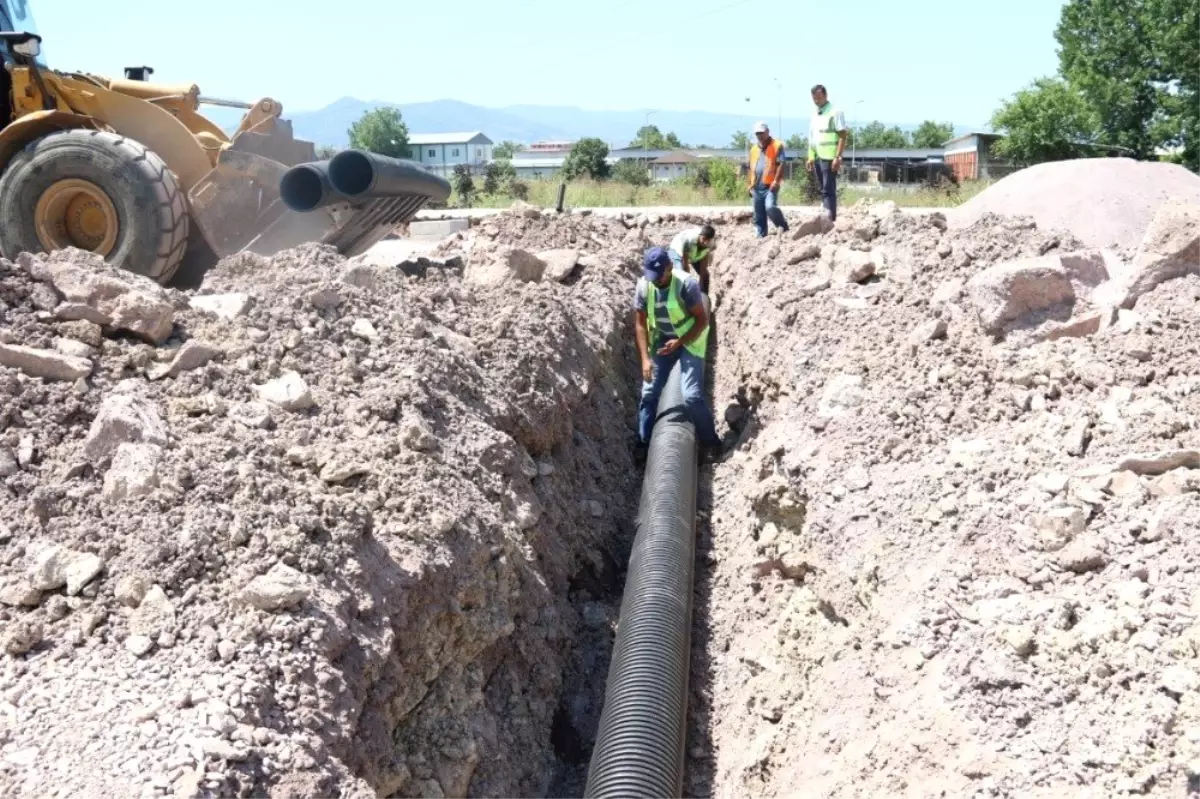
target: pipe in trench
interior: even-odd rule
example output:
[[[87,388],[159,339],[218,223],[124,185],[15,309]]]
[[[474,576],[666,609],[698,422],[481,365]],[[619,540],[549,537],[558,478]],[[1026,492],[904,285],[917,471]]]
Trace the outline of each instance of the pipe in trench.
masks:
[[[623,797],[680,797],[685,758],[687,706],[691,636],[697,476],[697,442],[694,427],[684,410],[678,363],[673,369],[661,397],[648,450],[637,525],[598,733],[593,752],[584,796],[593,799]]]

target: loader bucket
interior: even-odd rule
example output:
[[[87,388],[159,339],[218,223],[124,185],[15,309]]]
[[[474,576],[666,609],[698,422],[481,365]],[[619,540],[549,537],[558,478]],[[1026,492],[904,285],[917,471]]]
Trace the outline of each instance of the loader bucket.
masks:
[[[288,211],[279,198],[279,183],[290,167],[315,160],[315,147],[311,142],[294,139],[289,121],[268,117],[251,129],[240,132],[218,156],[217,165],[188,192],[190,216],[218,259],[241,251]]]
[[[451,184],[412,161],[392,158],[357,150],[346,150],[327,161],[316,161],[295,166],[280,177],[278,189],[281,202],[288,208],[244,249],[266,256],[308,241],[318,241],[331,245],[348,257],[362,253],[412,217],[429,201],[440,202],[450,197]]]

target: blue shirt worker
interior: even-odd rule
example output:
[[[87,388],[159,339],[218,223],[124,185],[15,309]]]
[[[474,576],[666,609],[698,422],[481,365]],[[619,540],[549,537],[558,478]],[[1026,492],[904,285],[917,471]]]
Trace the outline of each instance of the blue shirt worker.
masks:
[[[639,448],[643,453],[649,443],[660,397],[672,369],[677,362],[680,366],[681,387],[685,409],[695,428],[701,446],[721,449],[722,442],[716,431],[713,417],[703,393],[704,367],[708,341],[709,319],[698,280],[694,276],[672,268],[671,258],[665,248],[653,247],[644,254],[643,275],[637,282],[633,302],[635,336],[641,360],[642,386],[638,417]]]
[[[790,228],[778,204],[778,195],[783,174],[784,146],[782,142],[772,138],[765,122],[757,122],[754,131],[757,142],[750,151],[749,193],[753,201],[754,221],[758,238],[765,238],[768,232],[767,222],[768,218],[784,233]]]

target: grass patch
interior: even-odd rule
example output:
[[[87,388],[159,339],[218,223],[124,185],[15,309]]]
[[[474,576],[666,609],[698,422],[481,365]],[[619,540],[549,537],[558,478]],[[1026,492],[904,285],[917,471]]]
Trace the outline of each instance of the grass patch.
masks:
[[[639,186],[613,181],[576,180],[567,183],[566,202],[567,207],[727,206],[731,207],[750,206],[749,196],[733,201],[721,198],[713,188],[699,188],[682,182]],[[989,186],[990,181],[966,181],[954,192],[937,191],[924,187],[915,188],[888,186],[871,189],[839,186],[839,206],[848,206],[865,197],[878,201],[890,200],[902,207],[954,207],[967,201]],[[553,180],[534,180],[526,182],[529,189],[528,202],[541,207],[554,207],[560,182]],[[806,196],[803,186],[793,181],[785,181],[781,189],[781,205],[814,206],[820,205]],[[472,198],[471,207],[488,208],[503,208],[512,204],[513,199],[509,196],[480,194]],[[456,193],[449,200],[448,207],[463,207]]]

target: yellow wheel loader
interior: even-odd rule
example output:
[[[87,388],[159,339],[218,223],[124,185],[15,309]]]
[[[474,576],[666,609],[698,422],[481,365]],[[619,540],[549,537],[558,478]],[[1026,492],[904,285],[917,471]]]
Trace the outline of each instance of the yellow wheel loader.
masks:
[[[267,98],[252,104],[202,97],[198,86],[159,84],[146,80],[149,67],[127,68],[124,80],[48,68],[27,0],[0,0],[0,47],[4,60],[0,89],[0,253],[11,259],[22,251],[47,252],[72,246],[98,253],[113,264],[163,283],[193,284],[216,259],[245,250],[266,255],[309,241],[322,241],[351,256],[368,248],[430,201],[443,201],[450,195],[449,183],[413,162],[348,149],[329,161],[317,161],[313,143],[295,139],[277,101]],[[247,112],[232,137],[198,112],[202,103],[246,108]]]

